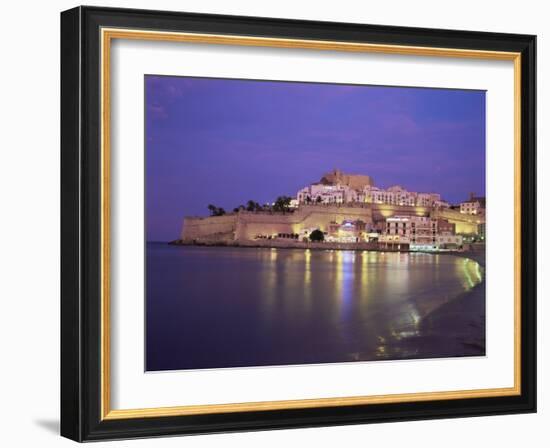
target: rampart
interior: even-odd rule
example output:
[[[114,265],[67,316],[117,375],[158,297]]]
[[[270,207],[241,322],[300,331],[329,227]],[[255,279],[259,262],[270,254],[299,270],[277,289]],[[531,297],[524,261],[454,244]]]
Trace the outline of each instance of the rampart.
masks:
[[[475,215],[463,214],[456,210],[446,209],[437,209],[432,212],[432,217],[444,219],[456,225],[456,233],[467,234],[476,234],[478,231],[478,224],[485,222],[485,218]]]
[[[385,204],[375,204],[357,203],[353,204],[328,204],[301,205],[296,211],[287,213],[275,212],[248,212],[243,210],[239,212],[217,217],[185,217],[180,237],[183,242],[190,242],[209,243],[239,241],[253,241],[258,235],[289,234],[301,234],[303,230],[320,229],[327,232],[330,222],[340,223],[345,220],[355,221],[360,220],[367,224],[379,222],[389,217],[398,215],[413,216],[429,216],[446,219],[456,224],[456,230],[460,233],[476,233],[479,217],[465,215],[453,210],[442,210],[423,207],[400,206]]]
[[[280,213],[259,213],[241,212],[238,217],[235,235],[235,240],[249,240],[253,239],[258,235],[267,234],[290,233],[299,234],[306,229],[320,229],[326,231],[331,222],[341,222],[344,220],[360,220],[366,223],[372,223],[372,210],[368,207],[310,205],[304,206],[293,212],[284,214]]]
[[[238,214],[228,214],[230,215],[205,217],[188,217],[184,218],[183,226],[180,238],[185,241],[201,241],[205,240],[212,241],[229,241],[234,240],[235,231]]]

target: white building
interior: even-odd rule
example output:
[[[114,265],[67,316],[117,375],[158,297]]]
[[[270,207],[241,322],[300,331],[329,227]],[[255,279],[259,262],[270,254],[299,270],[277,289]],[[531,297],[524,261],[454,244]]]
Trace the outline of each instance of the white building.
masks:
[[[450,249],[455,249],[461,247],[463,243],[463,239],[462,235],[437,234],[436,238],[436,242],[439,250]]]
[[[299,204],[310,203],[316,203],[333,204],[354,202],[380,204],[387,204],[401,206],[444,207],[449,207],[448,203],[442,200],[440,194],[436,193],[425,193],[409,192],[402,187],[397,185],[384,189],[379,188],[371,185],[365,185],[360,189],[354,189],[346,185],[339,184],[331,185],[323,183],[317,183],[308,186],[300,190],[297,194],[297,200]]]
[[[486,203],[484,197],[477,197],[471,192],[469,200],[460,203],[460,212],[464,214],[476,215],[485,214],[485,207]]]
[[[481,203],[478,201],[468,201],[460,203],[460,213],[473,215],[477,215],[481,213],[482,209]]]
[[[340,185],[328,185],[318,183],[312,184],[300,190],[297,194],[297,200],[299,204],[310,203],[337,204],[339,203],[353,202],[354,194],[349,187]]]
[[[441,202],[441,197],[439,194],[435,193],[418,193],[417,198],[416,205],[418,206],[422,206],[431,207],[436,205],[434,204]]]
[[[382,247],[386,246],[387,248],[391,248],[399,250],[405,250],[410,248],[410,242],[411,244],[410,237],[403,235],[395,235],[381,234],[378,238],[378,242]]]
[[[407,191],[403,187],[396,185],[384,190],[376,187],[367,186],[363,188],[364,202],[370,203],[385,204],[403,206],[444,207],[449,207],[449,204],[442,200],[440,194],[436,193],[420,193]]]
[[[349,243],[368,242],[369,240],[367,235],[371,229],[371,225],[360,220],[344,220],[339,223],[335,221],[331,222],[328,227],[328,231],[325,240],[329,242]]]
[[[415,206],[417,201],[417,196],[418,194],[414,192],[410,192],[406,190],[400,186],[396,185],[396,186],[389,187],[386,191],[388,192],[390,201],[392,201],[393,204],[401,206]]]
[[[289,205],[290,208],[295,209],[299,206],[299,201],[296,199],[291,199]]]

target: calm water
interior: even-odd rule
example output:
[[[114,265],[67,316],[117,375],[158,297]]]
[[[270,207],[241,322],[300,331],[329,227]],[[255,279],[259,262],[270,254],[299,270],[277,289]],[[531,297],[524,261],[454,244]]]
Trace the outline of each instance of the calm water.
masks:
[[[482,270],[476,262],[460,257],[444,255],[339,251],[171,246],[151,243],[147,245],[146,357],[148,370],[162,370],[340,362],[419,357],[419,349],[413,341],[419,340],[420,324],[424,316],[472,288],[482,281]],[[430,356],[430,347],[423,346],[421,354]]]

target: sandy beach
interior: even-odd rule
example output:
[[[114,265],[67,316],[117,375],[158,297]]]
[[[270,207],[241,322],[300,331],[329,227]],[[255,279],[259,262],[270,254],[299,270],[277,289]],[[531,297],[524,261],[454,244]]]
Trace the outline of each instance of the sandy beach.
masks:
[[[419,325],[419,334],[388,344],[388,352],[410,353],[410,357],[421,358],[456,357],[458,352],[462,354],[457,356],[484,356],[486,348],[486,313],[485,290],[486,286],[485,275],[483,280],[470,290],[459,295],[423,317]],[[476,251],[454,254],[446,254],[450,256],[458,256],[475,260],[484,270],[485,266],[485,251]]]

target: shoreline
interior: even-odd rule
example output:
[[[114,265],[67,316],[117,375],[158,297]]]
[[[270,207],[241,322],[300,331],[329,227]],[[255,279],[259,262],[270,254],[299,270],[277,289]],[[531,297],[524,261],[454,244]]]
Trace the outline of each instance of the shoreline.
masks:
[[[470,289],[449,300],[422,317],[419,324],[419,334],[402,343],[406,346],[414,344],[421,347],[416,355],[422,358],[456,357],[455,353],[463,350],[463,356],[486,356],[486,299],[485,250],[482,251],[470,251],[459,254],[453,253],[448,255],[459,256],[476,262],[483,268],[482,281]],[[430,346],[430,355],[424,353],[422,347],[426,345]]]
[[[278,240],[262,241],[239,242],[229,241],[200,241],[189,242],[178,240],[167,242],[168,245],[181,246],[212,247],[251,248],[281,249],[324,250],[363,251],[381,252],[402,253],[424,253],[436,255],[441,254],[460,256],[473,259],[485,268],[485,249],[471,250],[453,250],[451,249],[438,251],[400,250],[389,248],[380,248],[377,243],[348,243],[326,242],[276,241]]]
[[[456,353],[457,348],[464,350],[467,356],[484,356],[486,352],[486,303],[485,299],[486,281],[484,276],[482,281],[471,289],[460,294],[456,297],[438,307],[421,319],[419,340],[429,343],[432,352],[437,346],[436,355],[443,357],[447,356],[451,353]]]

